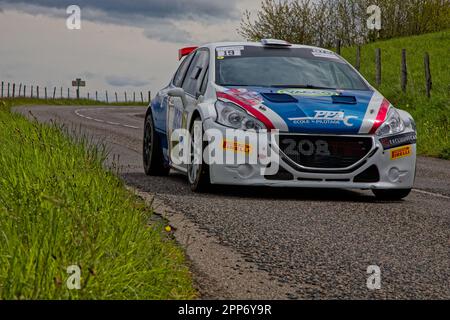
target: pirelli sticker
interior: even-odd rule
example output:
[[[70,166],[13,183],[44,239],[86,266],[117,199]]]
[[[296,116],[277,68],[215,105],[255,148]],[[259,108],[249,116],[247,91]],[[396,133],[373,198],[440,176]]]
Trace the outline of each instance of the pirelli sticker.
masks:
[[[412,152],[412,146],[410,145],[406,146],[405,146],[393,149],[390,152],[390,159],[393,160],[394,160],[406,157],[411,156]]]
[[[223,140],[223,149],[226,150],[233,151],[236,153],[243,153],[247,154],[251,153],[252,147],[251,149],[251,145],[243,143],[239,143],[234,141],[228,140]]]

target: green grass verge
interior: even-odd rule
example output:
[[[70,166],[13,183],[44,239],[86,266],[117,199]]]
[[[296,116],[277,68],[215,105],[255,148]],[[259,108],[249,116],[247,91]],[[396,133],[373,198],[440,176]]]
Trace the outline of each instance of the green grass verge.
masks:
[[[182,251],[163,229],[164,222],[148,224],[152,213],[141,201],[125,189],[119,178],[101,166],[105,155],[102,149],[91,145],[81,138],[69,138],[57,127],[30,122],[20,115],[10,112],[11,103],[0,102],[0,298],[5,299],[189,299],[197,297]],[[68,278],[67,269],[71,265],[81,266],[81,290],[68,290],[66,283]]]
[[[371,84],[375,84],[375,48],[382,48],[382,84],[379,90],[394,105],[411,113],[416,120],[418,133],[418,149],[420,154],[450,159],[450,56],[449,52],[450,44],[450,31],[435,33],[377,42],[362,46],[361,65],[361,72]],[[433,87],[430,100],[426,97],[424,67],[424,55],[427,51],[430,55],[430,65],[433,83]],[[407,93],[402,93],[400,79],[401,70],[401,49],[407,49],[408,82]],[[343,48],[341,53],[349,62],[354,64],[356,59],[356,47]]]

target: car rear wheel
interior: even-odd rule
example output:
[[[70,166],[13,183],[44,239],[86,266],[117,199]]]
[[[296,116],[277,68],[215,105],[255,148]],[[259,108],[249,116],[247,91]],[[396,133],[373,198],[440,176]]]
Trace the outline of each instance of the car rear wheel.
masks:
[[[203,151],[205,147],[203,140],[203,133],[204,133],[201,119],[197,117],[191,126],[190,131],[190,146],[191,144],[190,153],[190,158],[191,160],[187,166],[189,183],[192,191],[197,192],[203,192],[207,190],[211,183],[210,182],[209,167],[203,160]],[[198,136],[194,133],[196,126],[202,136]],[[196,155],[197,153],[197,159],[195,159]]]
[[[372,191],[376,197],[377,199],[384,200],[400,200],[408,196],[411,191],[411,189],[373,189]]]
[[[164,160],[162,150],[160,143],[155,131],[153,123],[152,114],[147,114],[145,121],[144,133],[143,150],[143,162],[144,168],[146,175],[153,176],[165,176],[169,174],[170,168],[164,165]]]

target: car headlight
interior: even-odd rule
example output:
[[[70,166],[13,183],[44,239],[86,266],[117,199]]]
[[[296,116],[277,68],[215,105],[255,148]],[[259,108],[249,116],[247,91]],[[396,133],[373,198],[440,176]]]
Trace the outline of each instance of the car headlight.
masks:
[[[390,109],[386,118],[386,119],[376,132],[376,135],[381,136],[389,135],[403,132],[405,129],[405,125],[399,114],[396,110],[395,108],[390,108]]]
[[[232,103],[225,102],[218,100],[215,104],[216,110],[218,115],[217,122],[225,126],[230,127],[235,129],[248,130],[252,130],[259,131],[266,128],[264,124],[252,116],[248,114],[245,110],[238,106]]]

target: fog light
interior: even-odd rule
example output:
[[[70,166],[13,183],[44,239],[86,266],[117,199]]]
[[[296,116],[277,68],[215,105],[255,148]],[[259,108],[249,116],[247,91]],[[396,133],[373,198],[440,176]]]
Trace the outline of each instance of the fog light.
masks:
[[[390,169],[388,175],[389,180],[394,183],[398,181],[400,177],[400,172],[398,168],[394,167]]]
[[[253,173],[253,168],[251,165],[247,164],[241,164],[243,165],[239,165],[237,172],[241,178],[246,178],[250,177]]]

